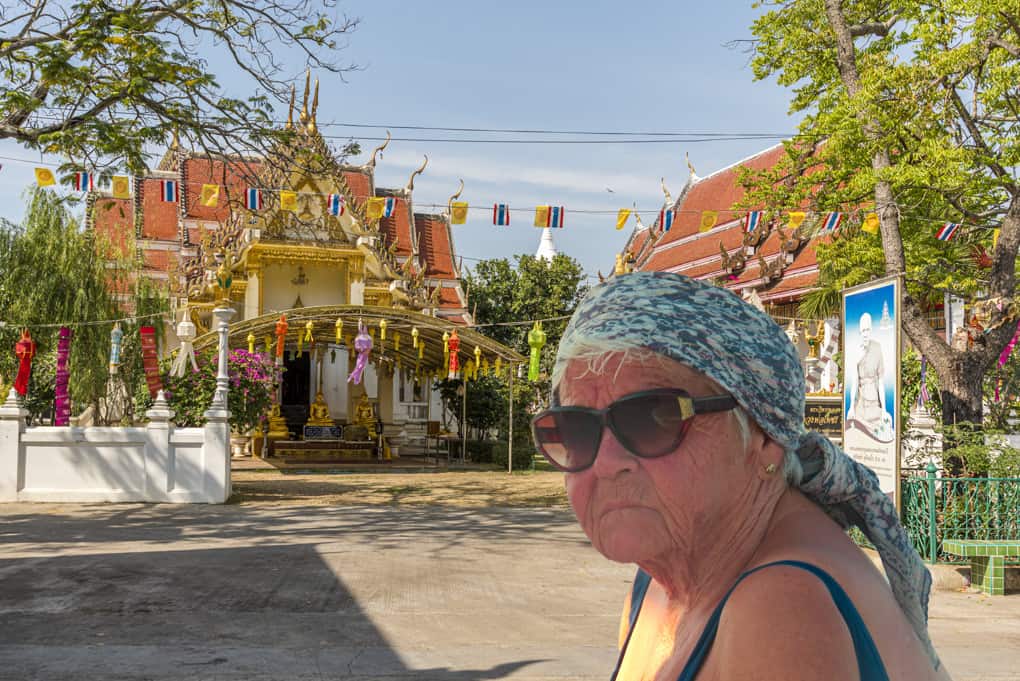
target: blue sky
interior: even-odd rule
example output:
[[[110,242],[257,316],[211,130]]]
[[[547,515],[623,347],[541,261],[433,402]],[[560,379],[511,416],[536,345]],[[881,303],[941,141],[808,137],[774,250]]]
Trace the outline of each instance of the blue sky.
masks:
[[[749,27],[756,14],[748,0],[723,0],[711,3],[591,0],[587,2],[445,0],[429,3],[406,0],[360,0],[343,3],[342,9],[363,20],[341,57],[362,67],[346,76],[346,82],[323,77],[318,119],[324,133],[381,136],[384,131],[331,127],[330,123],[615,131],[790,133],[795,123],[787,115],[789,93],[772,83],[754,83],[746,54],[724,43],[750,37]],[[535,252],[541,232],[531,226],[535,204],[555,204],[567,207],[566,226],[554,234],[558,249],[580,261],[589,274],[608,270],[631,229],[614,230],[615,216],[570,213],[571,209],[611,211],[634,204],[648,210],[646,224],[663,201],[658,179],[662,176],[675,196],[687,178],[685,151],[702,177],[773,144],[773,140],[619,145],[515,145],[393,141],[377,165],[377,179],[382,186],[402,186],[426,153],[431,158],[428,170],[414,183],[416,204],[444,204],[462,177],[467,184],[462,198],[474,206],[509,203],[514,211],[511,228],[492,227],[491,211],[473,210],[466,225],[453,227],[457,250],[467,267],[476,259]],[[0,159],[0,217],[17,220],[22,215],[21,192],[32,180],[32,165]],[[39,154],[3,141],[0,156],[39,160]],[[393,130],[394,137],[438,137],[445,134]],[[220,78],[232,85],[231,94],[244,95],[242,79]],[[369,152],[378,142],[363,141],[362,148]],[[291,62],[295,75],[303,70],[303,63]]]

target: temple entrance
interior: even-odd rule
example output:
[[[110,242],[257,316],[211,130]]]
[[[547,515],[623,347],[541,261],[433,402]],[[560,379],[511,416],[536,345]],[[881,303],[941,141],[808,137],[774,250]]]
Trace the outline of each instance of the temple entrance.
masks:
[[[281,409],[281,414],[286,420],[288,429],[293,433],[300,434],[309,416],[310,390],[311,386],[310,353],[305,352],[298,355],[288,352],[284,359],[284,369],[282,386]]]

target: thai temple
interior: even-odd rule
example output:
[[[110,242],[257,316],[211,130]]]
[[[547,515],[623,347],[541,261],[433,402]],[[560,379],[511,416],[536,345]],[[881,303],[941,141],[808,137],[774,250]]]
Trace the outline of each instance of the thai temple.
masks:
[[[472,323],[447,212],[416,212],[413,195],[415,178],[427,170],[427,157],[402,188],[377,187],[375,165],[389,138],[361,166],[339,162],[317,128],[318,83],[307,78],[299,111],[292,92],[287,128],[293,132],[292,143],[272,150],[265,158],[216,157],[184,149],[175,140],[155,170],[135,180],[131,199],[116,199],[98,191],[90,200],[90,223],[95,230],[123,248],[135,248],[145,276],[169,289],[180,335],[194,334],[196,351],[216,347],[211,311],[226,298],[235,313],[229,327],[230,346],[275,353],[284,370],[279,399],[270,416],[264,452],[293,457],[357,458],[390,455],[389,437],[422,431],[439,421],[440,399],[431,389],[432,379],[451,376],[468,377],[510,369],[524,357],[468,328]],[[361,381],[349,380],[360,356],[354,344],[360,329],[373,341]],[[347,446],[352,440],[373,440],[375,448]],[[369,204],[386,206],[372,217]],[[170,335],[165,347],[175,347],[178,339]],[[167,180],[176,191],[167,201]]]

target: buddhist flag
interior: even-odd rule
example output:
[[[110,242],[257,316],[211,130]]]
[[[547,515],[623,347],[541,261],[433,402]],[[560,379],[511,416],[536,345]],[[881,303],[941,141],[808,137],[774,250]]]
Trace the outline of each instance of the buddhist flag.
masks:
[[[836,212],[830,212],[827,217],[823,225],[823,231],[830,232],[835,232],[839,227],[843,219],[842,213]]]
[[[372,197],[367,200],[365,211],[366,218],[371,219],[378,219],[382,218],[386,207],[386,198],[380,197]]]
[[[674,220],[675,214],[675,210],[664,210],[666,209],[660,211],[659,216],[659,220],[660,230],[663,232],[667,232],[670,230]]]
[[[563,228],[563,215],[564,211],[563,207],[550,206],[546,206],[540,206],[536,207],[535,212],[534,226],[539,227]]]
[[[880,229],[880,222],[879,218],[875,212],[869,212],[865,217],[862,226],[863,231],[870,234],[877,234]]]
[[[113,176],[111,180],[111,193],[114,198],[123,199],[129,199],[131,196],[129,176]]]
[[[343,195],[338,193],[332,193],[328,195],[327,204],[327,209],[330,215],[337,216],[343,215],[345,211],[345,200]]]
[[[939,230],[936,235],[937,240],[947,241],[951,240],[956,234],[961,226],[961,223],[956,223],[946,222]]]
[[[632,211],[629,209],[620,209],[617,216],[616,227],[617,230],[622,230],[626,224]]]
[[[34,172],[37,183],[40,187],[52,186],[52,185],[56,184],[56,179],[52,171],[47,168],[35,168]]]
[[[294,212],[298,211],[297,192],[289,190],[280,190],[280,209]]]
[[[264,201],[262,191],[261,189],[249,187],[246,192],[246,208],[251,211],[263,210],[264,206]]]
[[[744,230],[749,233],[754,231],[761,226],[763,211],[751,211],[745,216],[744,223]]]
[[[493,211],[493,224],[497,226],[510,226],[510,212],[508,204],[494,204]]]
[[[804,221],[806,217],[806,213],[801,211],[788,211],[788,227],[791,229],[797,229]]]
[[[76,191],[87,192],[94,190],[94,173],[84,172],[76,172],[74,185]]]
[[[202,206],[209,207],[216,207],[218,202],[220,187],[218,184],[203,184],[202,187],[200,201]]]
[[[160,180],[161,190],[161,201],[164,202],[176,203],[179,199],[179,187],[177,181],[173,180]]]
[[[387,218],[391,217],[395,211],[396,205],[396,198],[392,197],[385,198],[385,201],[383,215],[382,217]]]
[[[712,210],[704,210],[701,214],[699,229],[700,232],[708,232],[716,225],[718,218],[718,211]]]
[[[457,202],[452,202],[450,207],[451,211],[451,224],[455,224],[457,225],[466,223],[468,212],[468,203],[459,201]]]

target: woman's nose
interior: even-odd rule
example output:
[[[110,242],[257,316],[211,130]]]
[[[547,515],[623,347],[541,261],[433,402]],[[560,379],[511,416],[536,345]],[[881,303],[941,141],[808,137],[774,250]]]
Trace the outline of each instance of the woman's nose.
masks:
[[[636,457],[625,448],[617,439],[609,427],[604,429],[599,449],[592,467],[594,473],[599,477],[608,479],[615,477],[623,472],[632,472],[637,466]]]

